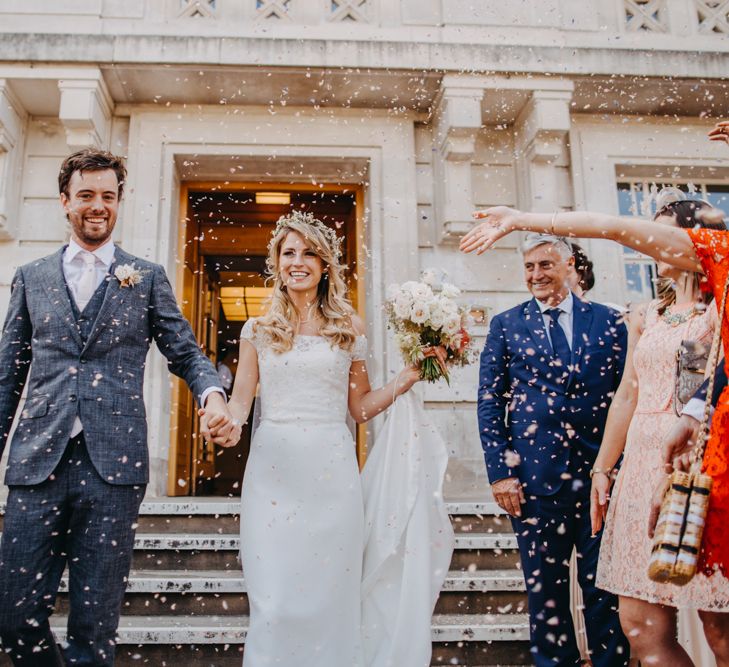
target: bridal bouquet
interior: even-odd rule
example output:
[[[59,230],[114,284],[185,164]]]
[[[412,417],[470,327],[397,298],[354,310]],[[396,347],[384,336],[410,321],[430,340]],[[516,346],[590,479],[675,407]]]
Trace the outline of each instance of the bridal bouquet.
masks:
[[[394,330],[397,344],[406,362],[420,365],[422,379],[432,383],[443,377],[449,382],[448,367],[466,365],[472,360],[471,337],[467,330],[470,319],[467,309],[459,305],[455,300],[461,293],[457,287],[447,282],[436,285],[433,271],[425,271],[421,282],[411,281],[389,287],[386,308],[390,328]]]

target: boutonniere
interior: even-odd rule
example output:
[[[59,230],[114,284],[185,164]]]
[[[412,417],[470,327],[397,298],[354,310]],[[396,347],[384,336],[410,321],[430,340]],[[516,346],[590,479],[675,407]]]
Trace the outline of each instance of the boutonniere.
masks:
[[[133,265],[127,264],[117,266],[114,272],[115,277],[118,279],[121,287],[133,287],[137,285],[141,282],[142,276],[141,272]]]

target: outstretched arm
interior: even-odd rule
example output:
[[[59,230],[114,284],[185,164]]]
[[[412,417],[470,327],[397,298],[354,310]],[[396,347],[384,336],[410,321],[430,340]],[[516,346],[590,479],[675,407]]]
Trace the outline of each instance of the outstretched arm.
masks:
[[[663,261],[683,270],[698,272],[703,272],[691,241],[685,230],[667,225],[655,224],[639,218],[623,217],[587,212],[527,213],[506,207],[499,206],[474,213],[475,218],[482,221],[467,233],[461,241],[460,248],[462,252],[481,254],[494,245],[497,240],[515,231],[535,232],[568,237],[589,238],[601,238],[615,241],[653,258],[657,261]]]

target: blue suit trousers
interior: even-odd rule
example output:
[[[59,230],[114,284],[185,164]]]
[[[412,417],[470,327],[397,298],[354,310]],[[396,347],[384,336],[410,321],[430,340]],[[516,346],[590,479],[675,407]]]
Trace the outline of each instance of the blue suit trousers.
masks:
[[[574,548],[577,552],[578,580],[583,593],[585,607],[584,612],[588,643],[593,667],[620,667],[628,664],[630,649],[619,623],[617,596],[597,588],[595,582],[601,536],[592,537],[589,512],[590,483],[586,473],[590,465],[573,452],[564,483],[555,494],[543,496],[528,496],[520,518],[511,518],[517,538],[528,597],[532,657],[537,667],[580,666],[580,659],[570,607],[570,560]]]
[[[17,667],[60,667],[64,665],[106,667],[114,664],[115,640],[121,606],[131,562],[136,524],[145,485],[110,485],[100,477],[89,457],[82,434],[70,440],[61,460],[49,479],[37,485],[10,487],[0,550],[0,636],[2,647]],[[53,610],[61,577],[66,565],[69,571],[69,611],[67,640],[60,652],[47,622]]]

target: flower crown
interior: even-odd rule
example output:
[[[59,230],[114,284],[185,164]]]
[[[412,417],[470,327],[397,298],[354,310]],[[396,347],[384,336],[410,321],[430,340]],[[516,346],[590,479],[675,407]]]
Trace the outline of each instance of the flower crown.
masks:
[[[334,230],[327,226],[321,221],[315,218],[313,214],[309,212],[303,212],[295,210],[290,213],[279,218],[272,233],[272,236],[268,246],[269,256],[274,240],[283,229],[290,228],[290,223],[298,223],[311,226],[320,231],[325,237],[337,261],[341,259],[342,250],[341,248],[343,239],[336,234]]]

